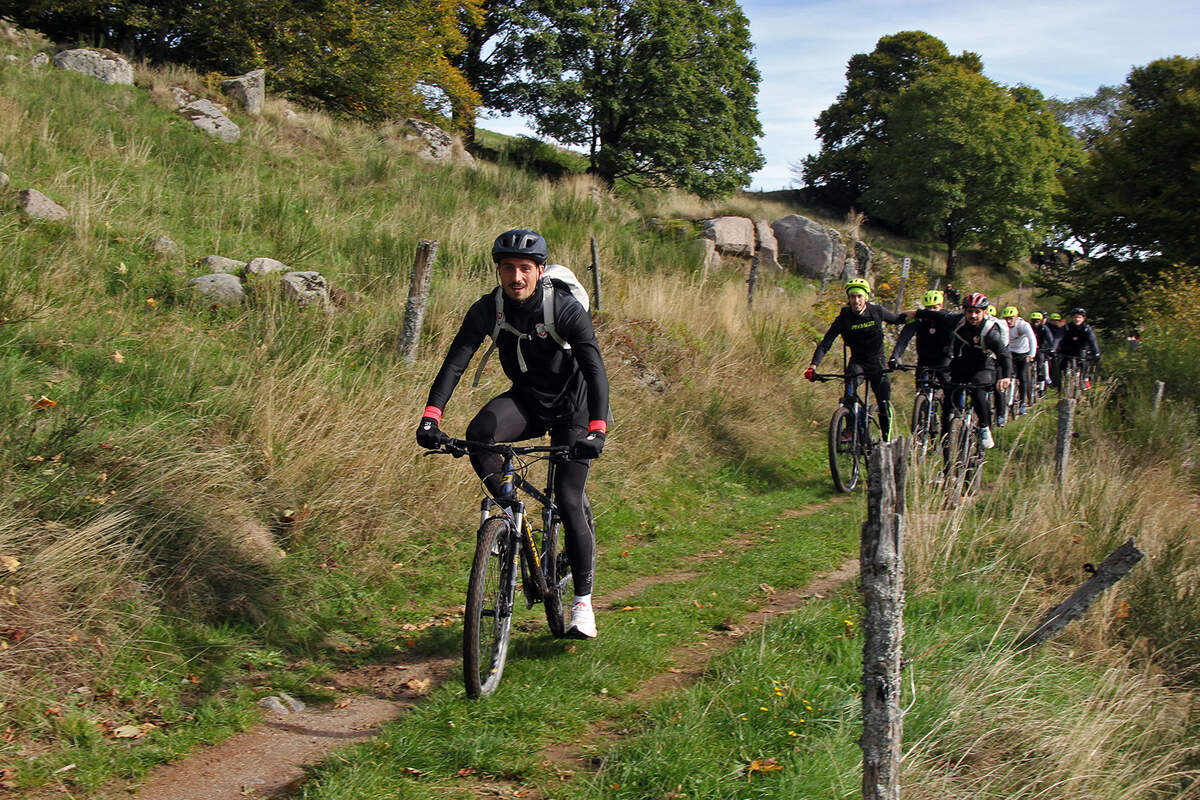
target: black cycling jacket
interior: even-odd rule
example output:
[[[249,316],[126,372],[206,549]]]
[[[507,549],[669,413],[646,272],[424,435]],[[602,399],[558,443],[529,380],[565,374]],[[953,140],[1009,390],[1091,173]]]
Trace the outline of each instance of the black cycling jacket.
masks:
[[[924,367],[944,367],[950,362],[952,329],[946,326],[945,321],[941,319],[924,319],[911,321],[903,327],[891,355],[891,360],[900,361],[911,339],[916,335],[917,365]]]
[[[581,409],[587,408],[589,421],[607,420],[609,415],[609,384],[589,313],[567,290],[542,283],[529,300],[519,304],[503,294],[504,310],[507,323],[522,332],[534,333],[532,338],[519,340],[515,334],[503,330],[498,334],[497,351],[502,369],[512,383],[512,393],[529,407],[547,425],[571,421]],[[427,405],[444,409],[474,353],[493,330],[497,316],[494,291],[483,296],[468,310],[429,393]],[[543,321],[542,303],[544,291],[555,291],[555,325],[559,336],[571,345],[571,350],[564,350],[548,335],[536,333],[535,326]],[[521,372],[517,355],[518,345],[522,350],[528,371]]]
[[[1002,322],[993,322],[985,335],[981,336],[984,327],[988,320],[984,318],[980,325],[974,327],[967,322],[964,314],[922,309],[917,311],[917,320],[941,319],[952,332],[951,361],[950,367],[953,375],[958,377],[976,374],[981,371],[994,369],[992,359],[999,365],[1001,378],[1012,377],[1012,357],[999,328]]]
[[[1053,352],[1057,345],[1057,339],[1049,325],[1043,323],[1033,326],[1035,335],[1037,339],[1038,353],[1047,355]]]
[[[1059,341],[1057,351],[1062,357],[1076,357],[1087,354],[1099,356],[1100,352],[1097,340],[1093,329],[1086,323],[1077,327],[1072,321],[1062,328],[1062,335]]]
[[[881,306],[869,303],[862,314],[857,314],[847,306],[843,307],[816,348],[811,361],[812,365],[818,365],[832,346],[839,334],[851,352],[850,360],[864,364],[881,365],[883,358],[883,322],[894,324],[904,321],[904,317],[896,314]]]

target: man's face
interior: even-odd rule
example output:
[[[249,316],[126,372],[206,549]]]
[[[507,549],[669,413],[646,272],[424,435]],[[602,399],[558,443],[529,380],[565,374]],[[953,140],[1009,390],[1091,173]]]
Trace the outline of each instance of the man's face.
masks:
[[[868,301],[866,295],[857,292],[848,294],[847,304],[854,313],[862,313],[866,308]]]
[[[1085,316],[1081,314],[1073,314],[1072,317],[1072,321],[1076,326],[1080,326],[1084,324],[1085,320]]]
[[[503,257],[497,265],[498,280],[504,292],[509,298],[519,302],[527,300],[532,296],[536,289],[539,280],[544,271],[545,267],[528,258]]]
[[[980,325],[985,315],[985,309],[977,308],[966,308],[964,311],[964,316],[968,324],[975,326]]]
[[[1004,319],[1007,323],[1008,327],[1012,328],[1015,327],[1018,317],[1008,317]]]

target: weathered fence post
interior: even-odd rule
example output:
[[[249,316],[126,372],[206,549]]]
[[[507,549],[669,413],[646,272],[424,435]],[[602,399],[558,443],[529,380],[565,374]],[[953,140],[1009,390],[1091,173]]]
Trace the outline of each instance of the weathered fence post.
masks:
[[[747,281],[748,291],[748,311],[752,312],[754,299],[755,288],[760,269],[760,250],[756,248],[751,264],[749,274]]]
[[[1081,617],[1094,599],[1122,578],[1145,556],[1136,546],[1134,539],[1130,539],[1106,557],[1099,568],[1092,568],[1092,576],[1073,592],[1070,597],[1050,610],[1034,630],[1020,638],[1018,646],[1036,646],[1053,637],[1072,621]]]
[[[1065,483],[1070,453],[1071,441],[1073,437],[1073,422],[1076,400],[1068,398],[1062,398],[1058,404],[1058,422],[1056,456],[1056,478],[1060,487]]]
[[[412,274],[405,312],[402,337],[399,348],[400,354],[406,363],[412,363],[416,358],[419,340],[430,291],[432,268],[439,242],[435,240],[420,239],[418,244]]]
[[[596,312],[601,312],[601,293],[600,270],[598,259],[598,248],[594,235],[591,239],[591,259],[590,269],[592,273],[592,277],[593,291],[591,300],[591,304]]]
[[[868,477],[868,519],[863,525],[860,554],[861,588],[864,598],[863,636],[863,732],[859,743],[863,752],[863,800],[898,800],[902,734],[900,702],[904,596],[903,547],[907,439],[899,439],[879,446],[871,453]]]
[[[1153,416],[1157,417],[1159,413],[1165,389],[1165,382],[1161,381],[1155,381],[1154,384],[1153,409]]]

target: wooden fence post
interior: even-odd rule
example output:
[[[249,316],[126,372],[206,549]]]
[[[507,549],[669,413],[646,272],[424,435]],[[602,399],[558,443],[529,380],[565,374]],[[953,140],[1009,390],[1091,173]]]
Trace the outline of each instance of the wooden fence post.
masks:
[[[862,800],[899,800],[899,778],[902,737],[902,718],[899,705],[900,698],[904,595],[903,548],[905,488],[908,441],[902,438],[879,446],[871,453],[868,476],[868,520],[863,524],[860,555],[861,587],[864,597],[863,636],[863,732],[859,743],[863,753]]]
[[[591,262],[590,269],[592,273],[593,294],[591,300],[591,305],[597,313],[601,311],[601,292],[600,269],[598,258],[598,248],[594,235],[591,239]]]
[[[1165,382],[1161,381],[1155,381],[1154,384],[1153,409],[1153,416],[1158,417],[1165,389]]]
[[[1073,421],[1075,409],[1075,399],[1063,398],[1058,402],[1058,422],[1056,456],[1056,478],[1060,488],[1065,482],[1069,461],[1071,442],[1073,435]]]
[[[432,268],[439,242],[435,240],[420,239],[418,244],[410,284],[403,325],[403,331],[399,349],[400,354],[407,364],[415,361],[430,289]]]
[[[756,248],[751,264],[749,274],[747,281],[748,291],[748,311],[752,312],[754,299],[755,288],[760,269],[760,250]]]
[[[1145,555],[1136,547],[1134,539],[1130,538],[1107,557],[1098,568],[1092,568],[1092,576],[1086,581],[1067,599],[1050,610],[1034,630],[1020,638],[1018,646],[1036,646],[1053,637],[1072,621],[1081,617],[1094,599],[1126,575]]]

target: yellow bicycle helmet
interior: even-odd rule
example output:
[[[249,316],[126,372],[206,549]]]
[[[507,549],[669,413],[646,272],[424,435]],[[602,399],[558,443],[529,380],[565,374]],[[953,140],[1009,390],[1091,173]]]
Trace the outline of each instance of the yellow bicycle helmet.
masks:
[[[944,292],[937,290],[928,290],[923,296],[922,301],[922,305],[926,307],[941,305],[944,303]]]
[[[989,316],[995,316],[997,309],[995,305],[989,304],[986,308],[985,313]]]
[[[871,293],[871,287],[867,280],[860,278],[855,278],[848,281],[845,286],[845,290],[847,294],[857,292],[869,297]]]
[[[1005,307],[1000,315],[1005,319],[1019,317],[1019,312],[1017,307],[1011,305]]]
[[[1044,320],[1045,316],[1042,312],[1038,311],[1030,312],[1029,319],[1032,321],[1040,321]]]

